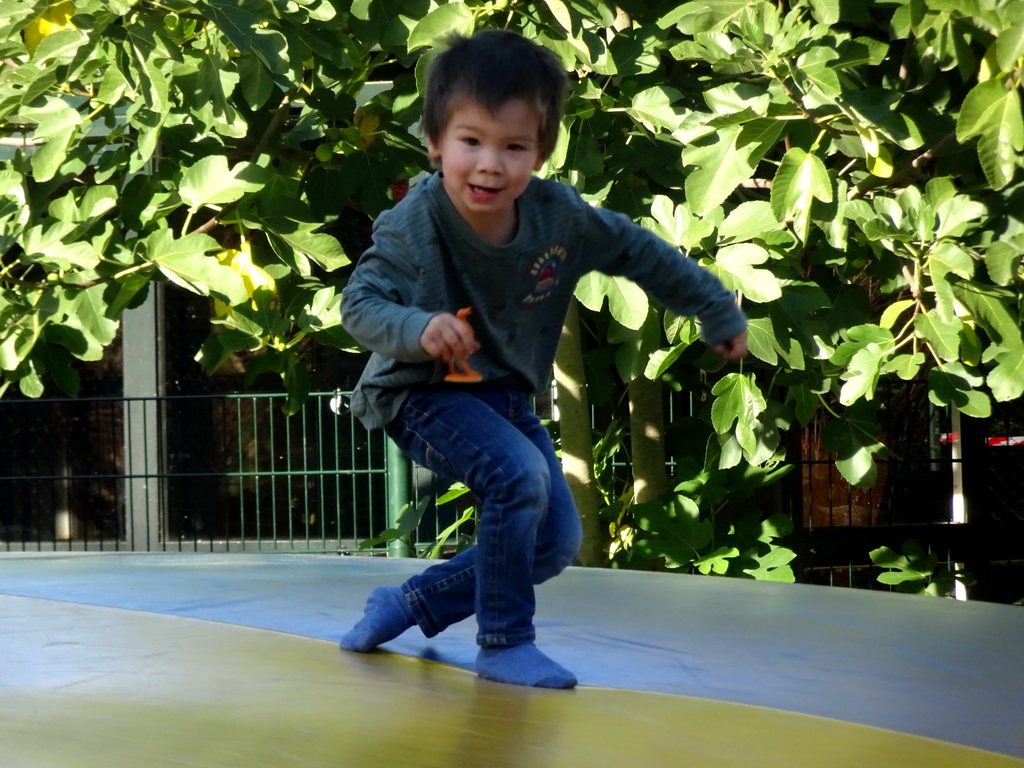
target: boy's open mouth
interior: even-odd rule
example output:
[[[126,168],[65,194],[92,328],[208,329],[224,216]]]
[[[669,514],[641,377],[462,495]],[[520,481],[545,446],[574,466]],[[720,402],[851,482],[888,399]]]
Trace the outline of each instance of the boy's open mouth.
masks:
[[[477,185],[469,184],[470,192],[476,195],[492,195],[498,193],[500,190],[496,188],[485,187]]]

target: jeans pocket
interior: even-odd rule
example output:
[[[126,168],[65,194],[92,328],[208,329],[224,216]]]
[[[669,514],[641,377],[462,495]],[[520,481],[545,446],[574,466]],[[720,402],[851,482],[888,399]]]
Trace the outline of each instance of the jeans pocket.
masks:
[[[531,406],[529,397],[525,394],[521,392],[513,390],[509,390],[507,394],[508,398],[507,420],[514,422],[520,419],[529,412]]]
[[[411,460],[442,478],[449,480],[457,479],[456,475],[445,455],[434,447],[430,442],[417,432],[413,424],[398,416],[386,428],[386,432],[404,454]]]
[[[446,480],[452,481],[456,479],[455,473],[445,456],[428,443],[422,440],[423,446],[423,456],[424,466],[436,475]]]

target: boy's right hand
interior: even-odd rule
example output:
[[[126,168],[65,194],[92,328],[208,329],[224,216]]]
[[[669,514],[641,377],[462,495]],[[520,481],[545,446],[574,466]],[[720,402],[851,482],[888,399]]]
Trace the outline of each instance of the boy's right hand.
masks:
[[[425,352],[432,357],[449,362],[455,359],[464,360],[478,350],[480,346],[469,323],[450,313],[440,313],[431,318],[420,337],[420,343]]]

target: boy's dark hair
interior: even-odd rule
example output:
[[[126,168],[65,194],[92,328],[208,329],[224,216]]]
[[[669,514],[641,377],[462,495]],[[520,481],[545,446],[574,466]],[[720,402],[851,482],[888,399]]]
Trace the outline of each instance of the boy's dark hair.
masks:
[[[514,32],[501,30],[484,30],[469,37],[454,35],[447,39],[445,50],[432,62],[426,90],[424,110],[421,121],[423,131],[431,141],[438,142],[450,116],[452,108],[462,99],[472,99],[494,114],[510,99],[522,99],[537,108],[540,120],[538,143],[541,157],[546,160],[554,150],[563,113],[567,86],[566,71],[550,51]]]

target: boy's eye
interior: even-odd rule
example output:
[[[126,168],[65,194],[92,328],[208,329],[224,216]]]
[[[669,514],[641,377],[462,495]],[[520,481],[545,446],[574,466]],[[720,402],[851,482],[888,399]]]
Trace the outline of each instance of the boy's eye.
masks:
[[[475,146],[480,142],[474,137],[464,137],[462,141],[471,146]]]

